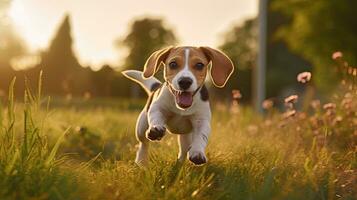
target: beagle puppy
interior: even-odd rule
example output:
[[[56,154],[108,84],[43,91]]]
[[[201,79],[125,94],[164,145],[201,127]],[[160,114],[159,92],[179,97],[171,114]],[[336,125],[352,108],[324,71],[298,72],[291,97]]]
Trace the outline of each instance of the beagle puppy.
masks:
[[[140,165],[146,165],[148,161],[148,150],[150,141],[159,141],[165,134],[167,130],[174,134],[178,134],[179,152],[178,161],[184,161],[188,153],[188,159],[196,165],[203,164],[207,162],[205,151],[211,129],[210,123],[211,119],[211,114],[207,89],[204,84],[207,74],[209,74],[215,87],[223,88],[233,72],[234,68],[232,61],[221,51],[207,47],[198,47],[184,46],[182,47],[170,47],[159,50],[153,53],[146,62],[143,72],[132,70],[122,71],[123,75],[141,85],[149,95],[147,103],[137,119],[136,128],[136,136],[139,143],[139,148],[136,155],[136,163]],[[164,66],[164,84],[154,77],[155,73],[159,70],[160,66]]]

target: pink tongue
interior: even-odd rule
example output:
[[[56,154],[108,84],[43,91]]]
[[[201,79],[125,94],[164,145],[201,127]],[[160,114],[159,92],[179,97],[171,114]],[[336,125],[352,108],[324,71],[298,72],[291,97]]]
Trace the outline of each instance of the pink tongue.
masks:
[[[190,92],[182,92],[182,93],[177,95],[176,97],[176,101],[178,105],[182,108],[187,108],[191,106],[193,101],[193,100],[192,96]]]

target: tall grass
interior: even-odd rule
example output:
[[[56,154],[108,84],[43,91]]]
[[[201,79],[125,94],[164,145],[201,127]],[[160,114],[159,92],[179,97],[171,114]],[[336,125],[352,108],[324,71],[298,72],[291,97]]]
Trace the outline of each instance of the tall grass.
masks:
[[[39,81],[38,92],[34,96],[29,87],[25,90],[24,99],[24,103],[20,106],[23,113],[22,120],[16,117],[16,106],[14,96],[15,77],[11,83],[9,89],[8,101],[6,110],[0,110],[0,195],[1,199],[27,199],[31,198],[40,199],[67,199],[71,197],[76,189],[76,184],[72,178],[70,173],[61,170],[60,167],[64,160],[55,156],[64,136],[58,138],[54,146],[49,146],[46,135],[43,131],[44,119],[35,119],[34,116],[40,116],[36,114],[41,105],[41,75]],[[14,128],[22,124],[22,130]],[[5,111],[7,115],[4,116]]]

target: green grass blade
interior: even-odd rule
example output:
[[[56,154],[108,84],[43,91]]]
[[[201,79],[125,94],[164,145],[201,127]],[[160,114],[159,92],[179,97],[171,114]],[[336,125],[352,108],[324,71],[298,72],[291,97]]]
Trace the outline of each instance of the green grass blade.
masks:
[[[10,175],[15,165],[17,158],[18,160],[19,155],[19,151],[16,151],[11,160],[8,164],[5,169],[5,174]]]
[[[8,97],[8,124],[6,134],[7,134],[6,137],[9,141],[10,140],[9,150],[11,151],[15,146],[15,136],[14,132],[15,114],[15,107],[14,100],[15,102],[14,95],[14,86],[16,81],[16,77],[14,77],[10,84],[9,88]]]
[[[0,133],[1,135],[1,131],[3,126],[4,119],[3,114],[3,105],[1,99],[0,100]]]
[[[70,130],[70,126],[69,128],[67,128],[57,140],[50,153],[47,159],[46,160],[45,165],[48,166],[54,161],[56,155],[60,145],[63,142],[65,134]]]
[[[9,126],[12,122],[13,123],[15,117],[14,106],[14,86],[16,81],[16,77],[14,77],[10,84],[9,88],[8,99],[8,120]]]
[[[41,69],[38,80],[38,85],[37,90],[38,88],[37,97],[37,106],[40,107],[41,101],[42,85],[42,80],[43,72]]]

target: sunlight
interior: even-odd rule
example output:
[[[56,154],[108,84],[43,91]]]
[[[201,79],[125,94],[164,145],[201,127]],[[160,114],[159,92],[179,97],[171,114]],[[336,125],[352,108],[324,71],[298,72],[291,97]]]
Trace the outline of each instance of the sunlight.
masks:
[[[91,64],[93,68],[99,69],[103,64],[108,64],[115,65],[125,58],[125,53],[112,45],[116,40],[126,35],[128,26],[132,20],[141,16],[161,16],[172,27],[180,38],[180,44],[218,46],[219,34],[223,32],[230,27],[233,22],[242,20],[252,17],[256,15],[257,0],[252,1],[236,0],[225,0],[225,4],[210,0],[210,4],[204,4],[205,0],[198,0],[193,2],[189,8],[186,8],[186,1],[176,1],[174,7],[165,3],[165,0],[155,0],[156,4],[150,3],[138,4],[128,0],[119,1],[109,0],[104,4],[98,4],[98,1],[91,1],[79,0],[75,1],[67,0],[58,1],[36,0],[12,0],[9,15],[20,35],[33,53],[39,49],[45,49],[56,32],[58,26],[66,13],[71,14],[72,35],[74,42],[74,48],[81,63],[85,65]],[[100,5],[102,9],[106,10],[105,14],[98,12],[98,5]],[[207,16],[206,12],[211,13],[216,12],[215,16],[211,15]],[[101,22],[93,25],[91,21]],[[202,20],[209,21],[209,23],[202,23]],[[228,8],[224,5],[231,5]],[[213,31],[212,27],[216,27]]]
[[[14,23],[19,24],[24,24],[26,21],[25,9],[24,8],[20,1],[13,1],[11,5],[11,7],[8,14],[9,14],[10,18],[12,19]]]
[[[39,36],[40,35],[36,34],[36,31],[31,31],[30,26],[31,28],[31,23],[30,23],[33,18],[34,13],[30,13],[24,5],[24,2],[20,0],[13,0],[11,4],[8,14],[12,22],[12,23],[19,34],[25,41],[30,50],[35,50],[42,44],[44,39]]]

